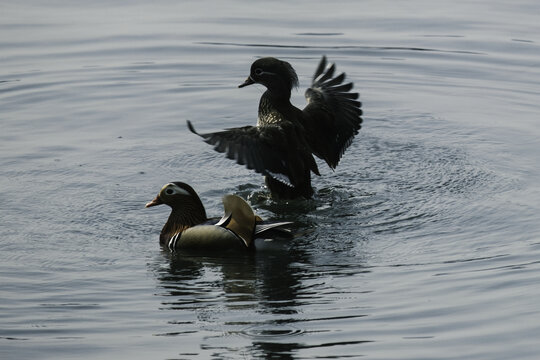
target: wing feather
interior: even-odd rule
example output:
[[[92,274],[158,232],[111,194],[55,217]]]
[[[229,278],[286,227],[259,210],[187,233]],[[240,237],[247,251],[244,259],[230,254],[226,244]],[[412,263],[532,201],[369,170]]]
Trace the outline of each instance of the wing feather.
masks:
[[[202,137],[205,142],[214,146],[215,150],[225,154],[227,158],[237,161],[237,163],[289,186],[300,186],[303,181],[304,171],[311,171],[318,174],[316,164],[309,152],[302,156],[291,156],[289,147],[294,140],[290,135],[292,130],[282,128],[286,125],[274,125],[261,127],[251,126],[239,127],[211,133],[201,134],[194,129],[192,124],[188,119],[187,124],[190,131]]]
[[[308,104],[303,110],[303,120],[307,135],[307,140],[315,155],[325,160],[329,166],[333,169],[337,166],[344,152],[350,145],[355,136],[361,128],[362,118],[361,102],[357,100],[360,94],[351,91],[354,83],[343,83],[346,76],[342,73],[334,77],[335,69],[335,63],[327,67],[327,59],[323,56],[314,75],[311,87],[307,89],[305,94]]]

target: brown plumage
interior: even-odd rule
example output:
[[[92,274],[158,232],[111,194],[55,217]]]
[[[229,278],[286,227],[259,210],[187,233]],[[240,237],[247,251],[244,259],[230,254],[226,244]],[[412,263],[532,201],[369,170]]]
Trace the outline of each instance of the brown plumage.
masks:
[[[352,82],[343,84],[345,77],[344,73],[334,77],[335,65],[327,66],[326,57],[323,56],[313,78],[312,86],[305,91],[307,105],[302,111],[290,103],[291,90],[298,84],[297,74],[289,63],[271,57],[258,59],[252,64],[250,74],[241,87],[257,83],[264,85],[267,89],[260,99],[257,125],[234,128],[212,133],[198,134],[189,120],[187,125],[191,131],[203,137],[204,141],[213,145],[216,151],[226,153],[227,157],[265,176],[266,183],[272,194],[282,198],[311,197],[313,193],[311,182],[311,172],[320,176],[313,154],[324,160],[330,168],[335,169],[344,153],[361,127],[361,104],[357,99],[359,94],[350,92],[353,86]]]
[[[151,202],[147,203],[145,207],[150,207],[165,204],[171,207],[172,211],[160,234],[160,244],[172,251],[180,249],[195,250],[224,250],[235,249],[239,250],[254,249],[254,242],[255,238],[290,237],[292,232],[282,227],[292,223],[284,222],[275,223],[265,222],[253,212],[252,208],[241,198],[235,195],[226,195],[223,199],[225,215],[220,219],[208,219],[203,205],[199,197],[193,188],[187,184],[180,182],[173,182],[164,185],[158,194]]]

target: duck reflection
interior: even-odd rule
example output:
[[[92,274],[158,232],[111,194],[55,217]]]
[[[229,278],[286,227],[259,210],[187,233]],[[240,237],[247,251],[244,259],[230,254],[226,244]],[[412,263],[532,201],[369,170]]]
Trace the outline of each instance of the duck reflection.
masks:
[[[299,296],[302,274],[298,264],[307,255],[290,248],[289,242],[270,249],[262,247],[257,252],[251,253],[201,255],[197,254],[161,252],[154,263],[154,272],[157,278],[160,291],[162,310],[178,311],[178,316],[172,314],[171,318],[181,320],[169,322],[172,331],[164,335],[180,336],[197,331],[210,331],[210,335],[199,338],[201,349],[229,353],[240,347],[252,355],[258,353],[257,358],[272,358],[275,349],[271,344],[274,340],[278,341],[290,340],[290,335],[301,332],[288,330],[303,303]],[[292,359],[293,350],[281,351],[284,359]],[[221,342],[224,336],[231,340],[226,346]],[[269,335],[269,329],[284,329]],[[253,341],[264,337],[264,342]],[[186,339],[194,335],[185,335]]]
[[[196,309],[198,304],[205,307],[209,306],[208,301],[218,302],[231,310],[246,308],[259,312],[268,312],[280,314],[296,313],[295,305],[298,305],[297,292],[300,287],[298,270],[289,266],[303,256],[297,252],[291,252],[286,249],[259,250],[255,253],[240,253],[201,255],[194,253],[170,253],[165,251],[160,255],[169,263],[168,267],[162,267],[157,273],[161,288],[166,291],[163,295],[173,297],[166,302],[167,307],[178,309],[184,309],[183,304],[190,303],[189,309]]]

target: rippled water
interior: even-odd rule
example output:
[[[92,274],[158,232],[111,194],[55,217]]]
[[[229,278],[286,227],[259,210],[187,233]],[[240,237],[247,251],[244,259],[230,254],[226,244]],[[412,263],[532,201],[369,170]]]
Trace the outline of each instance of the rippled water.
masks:
[[[123,2],[7,1],[0,4],[0,231],[0,355],[1,359],[118,358],[147,359],[351,358],[386,359],[537,359],[540,333],[540,217],[538,100],[540,93],[539,5],[532,1],[459,1],[446,4],[420,1],[262,2],[237,0],[225,2],[195,1]],[[266,199],[261,177],[223,158],[186,129],[185,120],[190,118],[200,131],[254,124],[262,86],[237,89],[257,56],[275,56],[290,61],[299,74],[301,89],[292,96],[295,104],[302,107],[304,90],[323,53],[355,82],[365,107],[364,127],[335,172],[326,169],[314,180],[317,196],[311,201],[274,202]],[[185,181],[198,189],[209,214],[220,215],[220,197],[228,191],[245,196],[263,217],[295,221],[298,235],[293,241],[265,245],[256,255],[192,257],[161,252],[157,236],[167,216],[167,208],[143,209],[163,184],[175,180]]]

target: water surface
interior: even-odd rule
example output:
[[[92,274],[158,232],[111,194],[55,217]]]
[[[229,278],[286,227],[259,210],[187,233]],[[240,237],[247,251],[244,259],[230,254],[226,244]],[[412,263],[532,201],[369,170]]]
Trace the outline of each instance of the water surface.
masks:
[[[107,358],[157,359],[342,358],[397,359],[536,359],[539,349],[540,216],[538,99],[540,92],[538,6],[534,1],[460,1],[451,3],[371,1],[301,1],[268,3],[236,0],[224,2],[67,2],[7,1],[0,6],[0,175],[0,272],[2,280],[0,291],[0,356],[4,359],[84,359]],[[201,132],[254,123],[262,86],[237,89],[258,56],[275,56],[290,62],[298,72],[301,88],[292,95],[295,105],[304,106],[303,93],[323,53],[353,80],[364,104],[364,127],[334,173],[321,163],[322,176],[313,180],[317,195],[313,200],[284,202],[269,201],[260,176],[230,162],[186,130],[185,120],[190,118]],[[165,182],[179,180],[194,185],[211,215],[220,215],[222,194],[235,193],[247,198],[262,217],[295,221],[299,236],[290,242],[272,244],[253,255],[225,256],[172,255],[159,249],[158,234],[168,214],[167,208],[143,209]]]

